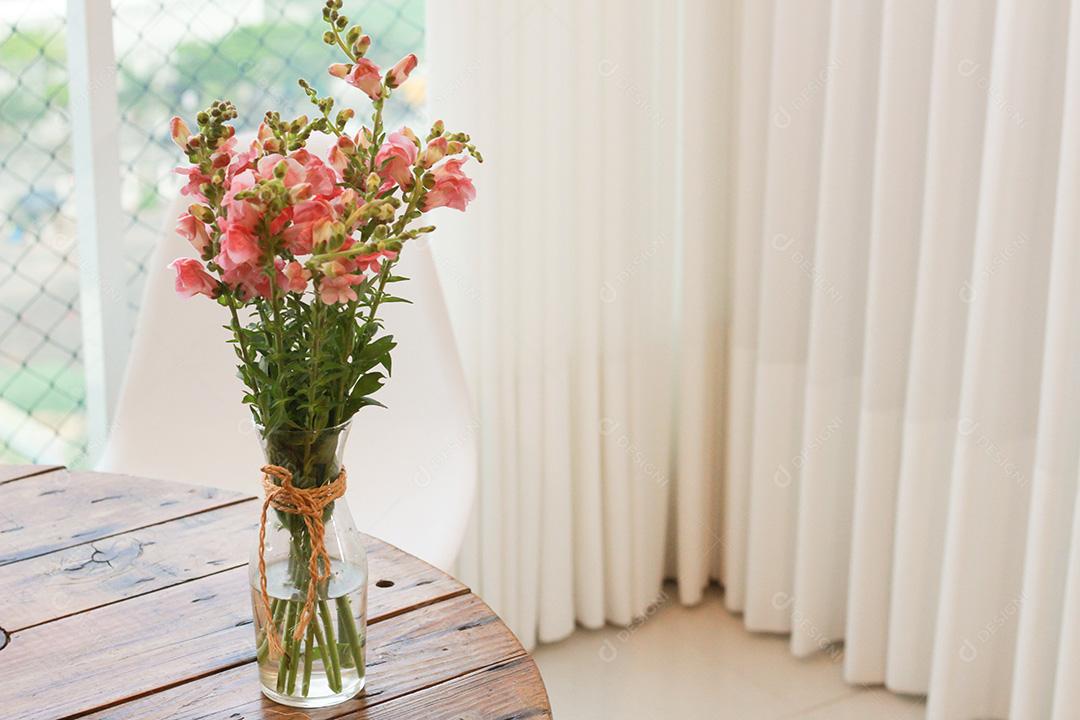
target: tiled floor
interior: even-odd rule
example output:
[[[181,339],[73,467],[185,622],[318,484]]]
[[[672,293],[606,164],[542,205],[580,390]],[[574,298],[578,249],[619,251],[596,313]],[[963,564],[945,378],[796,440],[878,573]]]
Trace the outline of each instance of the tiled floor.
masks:
[[[623,720],[673,718],[692,720],[779,720],[787,718],[807,718],[813,720],[916,720],[924,717],[924,705],[920,700],[897,696],[880,688],[864,688],[847,685],[842,679],[842,658],[839,650],[800,660],[790,655],[786,637],[748,633],[739,619],[724,609],[720,592],[712,588],[703,603],[689,609],[676,604],[674,587],[664,591],[671,599],[633,629],[580,630],[565,641],[540,648],[534,653],[547,685],[556,720]]]

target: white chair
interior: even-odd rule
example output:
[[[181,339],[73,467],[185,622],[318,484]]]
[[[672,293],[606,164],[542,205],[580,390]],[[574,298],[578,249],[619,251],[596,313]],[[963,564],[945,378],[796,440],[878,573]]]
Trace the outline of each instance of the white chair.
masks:
[[[462,543],[476,485],[477,431],[442,292],[427,242],[418,242],[406,247],[396,271],[411,278],[394,289],[414,303],[389,303],[382,314],[398,345],[393,354],[393,376],[376,397],[389,408],[365,407],[355,417],[344,460],[349,473],[348,500],[360,528],[448,571]],[[175,257],[193,255],[189,244],[171,229],[184,202],[177,201],[167,215],[168,227],[152,256],[123,386],[110,436],[98,466],[101,470],[207,485],[259,495],[262,455],[248,408],[241,403],[242,385],[236,376],[234,351],[226,342],[228,311],[202,296],[184,300],[173,291],[173,272],[166,267]]]

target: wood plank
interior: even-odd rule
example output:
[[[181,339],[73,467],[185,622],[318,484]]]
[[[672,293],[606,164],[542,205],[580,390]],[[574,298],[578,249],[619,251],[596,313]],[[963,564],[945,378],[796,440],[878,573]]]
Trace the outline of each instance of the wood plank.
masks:
[[[468,589],[464,584],[424,561],[374,537],[364,535],[368,554],[369,578],[369,618],[386,618],[421,607],[426,604],[456,595],[467,593]]]
[[[0,683],[0,702],[5,718],[42,717],[42,698],[48,698],[48,717],[60,717],[90,710],[251,662],[255,658],[247,567],[240,567],[16,632],[0,657],[4,672],[4,683]],[[468,592],[463,585],[433,567],[378,540],[370,539],[369,617],[373,623]],[[378,587],[378,580],[393,578],[392,587]],[[258,692],[257,684],[247,690]]]
[[[427,720],[460,720],[464,718],[498,718],[518,720],[533,719],[550,719],[552,715],[545,687],[533,660],[528,655],[483,669],[366,709],[350,717],[356,720],[400,720],[404,718],[423,718]]]
[[[61,471],[47,473],[0,485],[0,566],[199,512],[239,502],[251,496],[210,488],[110,474]]]
[[[90,716],[102,720],[172,720],[226,718],[250,720],[287,718],[321,720],[355,716],[358,710],[406,696],[425,688],[524,654],[520,644],[508,629],[479,598],[469,593],[370,625],[367,689],[359,697],[332,708],[303,711],[274,704],[260,695],[256,666],[251,663],[104,710]],[[427,717],[422,714],[402,717]]]
[[[35,718],[67,716],[173,683],[250,661],[254,654],[252,622],[245,567],[14,633],[0,657],[6,679],[0,688],[0,704],[7,718]]]
[[[0,484],[11,482],[28,477],[62,469],[62,466],[54,465],[0,465]]]
[[[252,500],[196,514],[32,558],[0,569],[0,594],[5,600],[0,606],[0,626],[12,632],[226,570],[247,565],[249,552],[257,537],[259,504]]]

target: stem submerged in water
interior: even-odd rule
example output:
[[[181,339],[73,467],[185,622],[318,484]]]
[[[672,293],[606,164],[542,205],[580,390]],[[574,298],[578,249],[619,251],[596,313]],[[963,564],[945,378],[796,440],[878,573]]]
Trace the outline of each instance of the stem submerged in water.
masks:
[[[299,609],[297,603],[290,601],[286,601],[285,623],[282,627],[282,638],[283,652],[279,660],[276,689],[280,693],[285,693],[285,685],[291,660],[290,655],[290,643]]]
[[[352,613],[351,605],[347,596],[343,595],[336,600],[343,630],[348,640],[355,666],[358,670],[362,670],[364,666],[363,646],[359,637]]]
[[[324,663],[330,662],[329,674],[331,679],[331,688],[336,692],[340,691],[342,684],[341,664],[333,627],[333,620],[326,600],[320,599],[318,603],[319,611],[326,637],[326,643],[322,645],[324,653]]]
[[[305,697],[309,694],[312,669],[312,659],[314,648],[314,621],[308,625],[305,647],[304,660],[304,668],[302,688],[302,693]]]

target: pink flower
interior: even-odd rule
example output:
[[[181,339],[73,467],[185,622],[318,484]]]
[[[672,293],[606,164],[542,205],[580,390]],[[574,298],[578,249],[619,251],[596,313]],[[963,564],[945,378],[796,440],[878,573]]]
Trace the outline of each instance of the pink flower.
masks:
[[[307,284],[311,277],[311,272],[297,261],[292,261],[284,266],[283,273],[279,278],[279,285],[286,291],[301,293],[306,290]]]
[[[279,234],[292,219],[294,214],[294,208],[290,206],[285,208],[275,217],[271,221],[267,231],[269,235],[273,236]]]
[[[383,250],[367,255],[360,255],[355,258],[355,263],[358,269],[362,271],[369,271],[375,273],[379,272],[381,268],[381,259],[385,258],[392,260],[397,258],[398,253],[395,251]]]
[[[462,211],[466,209],[467,204],[476,197],[476,190],[471,180],[462,172],[461,167],[467,158],[449,159],[433,171],[435,184],[425,197],[423,210],[427,211],[439,207],[448,207]]]
[[[254,140],[248,151],[237,153],[232,156],[232,162],[229,166],[226,172],[226,181],[231,184],[236,177],[246,172],[251,170],[253,160],[262,153],[257,143]]]
[[[285,229],[283,234],[286,246],[293,255],[303,255],[311,253],[314,245],[326,242],[329,236],[334,218],[333,208],[327,201],[320,199],[313,199],[294,206],[293,210],[292,225]]]
[[[358,300],[358,296],[352,285],[362,282],[362,276],[351,274],[342,274],[334,276],[327,276],[320,281],[318,289],[320,301],[328,305]]]
[[[344,78],[346,82],[366,93],[374,101],[381,97],[382,89],[381,85],[382,81],[380,68],[376,64],[365,58],[359,58],[353,67]]]
[[[170,135],[175,144],[182,150],[186,152],[188,148],[188,143],[191,134],[189,129],[181,118],[174,116],[170,121]]]
[[[224,168],[230,164],[237,153],[235,148],[237,141],[235,137],[228,137],[220,140],[211,156],[211,164],[215,169]]]
[[[177,174],[185,175],[188,179],[187,183],[181,189],[181,195],[188,195],[205,202],[206,198],[199,187],[204,184],[209,183],[211,178],[207,175],[197,166],[192,166],[188,167],[179,167],[174,170]]]
[[[424,168],[430,168],[441,160],[447,155],[448,149],[448,142],[445,137],[440,136],[429,142],[425,150],[419,157],[420,163]]]
[[[192,258],[178,258],[168,266],[176,271],[175,288],[176,292],[185,297],[191,297],[198,294],[202,294],[212,298],[217,287],[218,283],[205,269],[201,262]]]
[[[200,256],[205,254],[210,244],[210,239],[205,224],[200,221],[190,214],[186,213],[178,217],[178,222],[176,228],[177,233],[189,241]]]
[[[250,228],[230,218],[223,221],[224,227],[221,243],[221,249],[216,259],[218,264],[226,271],[234,269],[241,265],[257,261],[261,253],[257,239]]]
[[[340,176],[344,171],[348,165],[351,157],[356,154],[356,145],[354,141],[347,136],[341,136],[337,141],[330,151],[328,158],[329,164]]]
[[[418,60],[415,54],[410,53],[396,63],[387,74],[387,85],[391,88],[396,88],[403,84],[408,78],[411,73],[417,66]]]
[[[263,157],[258,160],[256,166],[256,177],[261,180],[267,180],[275,177],[275,170],[279,164],[285,163],[285,174],[282,180],[286,187],[291,187],[305,180],[305,173],[303,165],[293,157],[287,158],[275,153]]]
[[[223,199],[226,216],[230,224],[241,226],[250,231],[254,229],[256,225],[261,218],[264,208],[257,200],[251,198],[243,200],[235,198],[237,194],[254,186],[255,180],[254,173],[249,170],[240,173],[233,178]]]
[[[337,185],[337,177],[333,169],[316,156],[302,149],[293,153],[291,158],[301,163],[304,174],[304,182],[311,184],[312,190],[316,195],[329,196],[336,195],[340,190]]]
[[[240,291],[246,300],[256,296],[269,297],[270,293],[270,285],[269,280],[259,267],[253,264],[242,264],[230,268],[222,274],[222,279],[230,288]]]
[[[418,152],[418,148],[408,136],[401,130],[390,134],[385,142],[380,148],[375,158],[375,168],[385,178],[389,178],[403,189],[411,188],[413,180],[411,172],[411,167],[416,160]]]

